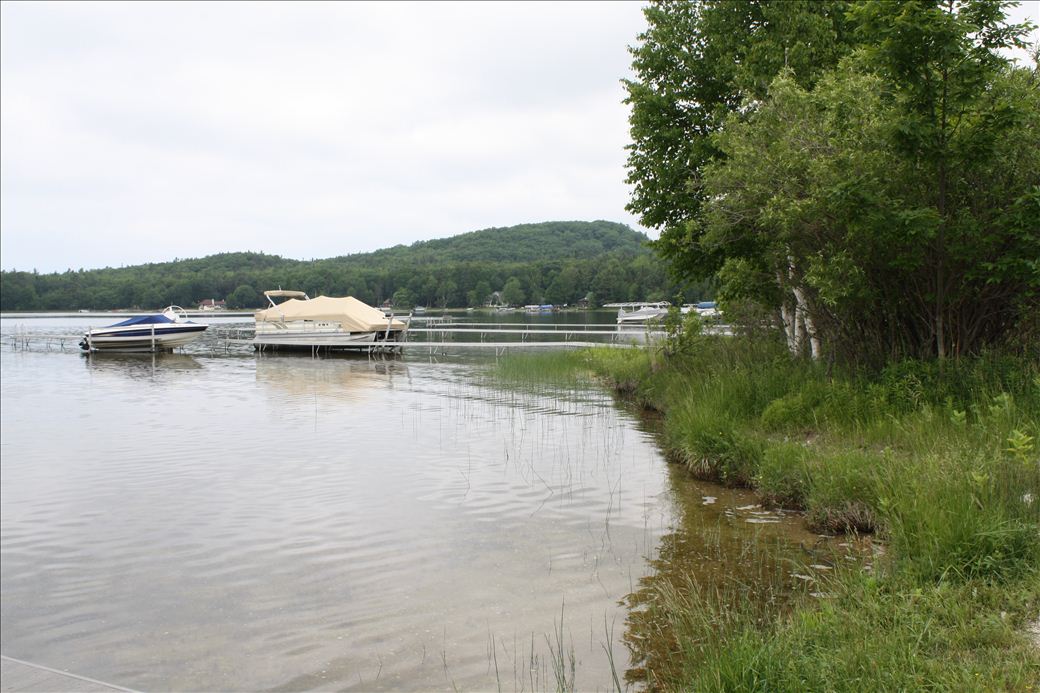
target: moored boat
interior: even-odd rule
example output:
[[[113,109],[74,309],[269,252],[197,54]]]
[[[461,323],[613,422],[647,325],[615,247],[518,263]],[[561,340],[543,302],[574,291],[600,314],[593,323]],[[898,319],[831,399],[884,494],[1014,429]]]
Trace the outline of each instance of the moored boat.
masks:
[[[651,322],[661,320],[666,315],[671,304],[666,301],[659,302],[636,302],[605,304],[604,307],[618,307],[617,325],[641,325]],[[633,310],[625,310],[629,307]]]
[[[692,312],[703,318],[715,318],[720,316],[721,314],[717,307],[716,301],[703,301],[696,304],[684,304],[681,309],[683,316]]]
[[[408,321],[389,316],[353,297],[335,297],[319,296],[311,300],[305,292],[280,290],[265,291],[271,306],[255,313],[255,330],[253,343],[256,350],[285,350],[340,351],[370,348],[380,342],[399,343],[408,329]],[[276,302],[276,298],[288,299],[280,303]]]
[[[142,352],[170,351],[174,348],[182,346],[196,339],[207,329],[209,325],[188,321],[185,311],[178,306],[169,306],[160,313],[133,317],[107,327],[88,329],[79,345],[83,351],[109,351]]]

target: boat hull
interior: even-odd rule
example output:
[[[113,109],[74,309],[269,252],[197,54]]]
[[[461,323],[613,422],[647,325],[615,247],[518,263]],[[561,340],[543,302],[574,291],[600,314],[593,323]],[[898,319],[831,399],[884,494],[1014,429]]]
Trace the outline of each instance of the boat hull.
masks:
[[[649,322],[653,322],[663,320],[668,314],[668,310],[654,309],[648,310],[641,310],[623,314],[618,316],[617,325],[643,325]]]
[[[103,328],[89,331],[80,343],[81,348],[86,351],[117,351],[134,352],[167,351],[185,345],[198,338],[207,329],[209,325],[195,324],[156,325],[154,330],[150,327],[137,326],[118,328]]]
[[[401,332],[392,330],[388,336],[383,332],[363,332],[351,333],[339,331],[320,332],[316,331],[293,332],[279,331],[277,332],[257,332],[253,341],[254,349],[261,351],[274,350],[319,351],[343,351],[364,350],[375,346],[384,341],[396,342],[401,340]]]

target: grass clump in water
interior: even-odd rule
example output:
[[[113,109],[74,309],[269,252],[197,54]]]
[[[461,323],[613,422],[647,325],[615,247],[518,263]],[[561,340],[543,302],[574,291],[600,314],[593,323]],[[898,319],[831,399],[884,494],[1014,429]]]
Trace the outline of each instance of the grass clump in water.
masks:
[[[767,504],[805,510],[808,526],[822,532],[875,532],[889,547],[872,572],[837,571],[823,599],[806,599],[790,611],[744,609],[738,600],[710,598],[704,590],[662,592],[655,600],[674,642],[673,661],[645,677],[656,688],[692,690],[1036,690],[1040,685],[1040,646],[1024,634],[1025,625],[1040,618],[1040,361],[999,354],[942,363],[907,361],[889,365],[879,372],[833,369],[790,359],[779,342],[685,335],[682,343],[659,351],[596,349],[572,356],[581,367],[646,405],[664,412],[663,440],[670,457],[699,477],[755,489]]]
[[[547,352],[524,353],[520,352],[508,354],[497,361],[494,375],[501,381],[512,384],[523,384],[540,385],[545,384],[566,386],[589,381],[589,375],[585,355],[579,351],[561,349]]]

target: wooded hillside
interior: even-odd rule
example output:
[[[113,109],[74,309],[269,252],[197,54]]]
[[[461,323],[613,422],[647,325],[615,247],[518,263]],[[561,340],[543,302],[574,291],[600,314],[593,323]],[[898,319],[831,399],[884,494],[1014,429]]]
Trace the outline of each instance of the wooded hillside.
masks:
[[[263,290],[278,288],[305,290],[311,295],[352,295],[373,305],[393,298],[398,305],[418,304],[453,307],[482,305],[493,292],[503,292],[508,303],[574,303],[591,293],[600,301],[673,299],[675,290],[658,258],[646,247],[647,237],[621,224],[603,221],[585,222],[572,221],[529,224],[476,231],[448,238],[327,259],[303,261],[255,252],[230,253],[137,266],[45,274],[9,270],[1,273],[0,307],[4,310],[151,309],[173,304],[190,307],[205,299],[226,299],[230,308],[251,308],[261,305]],[[690,288],[690,300],[703,297],[703,286]]]

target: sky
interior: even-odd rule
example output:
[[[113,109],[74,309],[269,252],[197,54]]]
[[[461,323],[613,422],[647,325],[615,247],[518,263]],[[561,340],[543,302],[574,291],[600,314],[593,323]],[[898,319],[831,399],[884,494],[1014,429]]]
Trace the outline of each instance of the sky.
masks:
[[[628,117],[621,80],[631,74],[628,48],[645,28],[641,2],[401,3],[3,3],[0,7],[0,268],[46,272],[122,266],[246,250],[302,259],[332,257],[499,226],[551,220],[611,220],[645,231],[624,208],[630,196],[625,169]],[[1040,25],[1040,2],[1028,2],[1015,13]]]
[[[621,81],[631,70],[628,49],[645,26],[640,3],[419,3],[114,3],[3,3],[0,25],[0,160],[0,267],[48,272],[123,265],[246,250],[304,259],[330,257],[493,227],[551,220],[608,220],[637,225],[625,208],[630,192],[625,180],[627,113]]]

